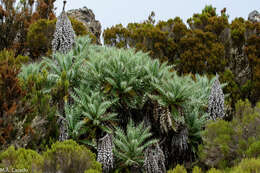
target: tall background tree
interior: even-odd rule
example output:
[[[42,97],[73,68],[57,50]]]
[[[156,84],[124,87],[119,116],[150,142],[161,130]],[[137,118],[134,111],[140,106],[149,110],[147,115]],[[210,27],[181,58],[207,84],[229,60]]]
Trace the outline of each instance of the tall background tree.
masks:
[[[23,0],[18,2],[15,0],[0,0],[0,29],[1,33],[0,50],[7,49],[13,49],[17,55],[25,53],[27,48],[26,37],[27,37],[28,29],[31,24],[39,19],[51,19],[55,18],[54,11],[54,4],[55,0],[46,0],[48,1],[38,0],[37,2],[33,0]]]
[[[188,26],[185,25],[179,17],[165,21],[160,21],[157,23],[153,20],[154,14],[149,15],[148,20],[141,23],[130,23],[125,27],[118,25],[106,29],[103,34],[105,44],[113,46],[126,48],[131,47],[147,52],[153,57],[159,58],[161,62],[166,60],[171,64],[175,64],[175,69],[181,74],[193,73],[206,74],[211,76],[217,73],[221,76],[219,81],[229,83],[224,89],[224,93],[230,93],[228,101],[233,108],[237,100],[247,98],[254,103],[260,99],[259,92],[259,79],[258,75],[259,63],[259,27],[260,23],[240,18],[236,18],[230,24],[228,21],[228,15],[225,8],[221,10],[221,14],[217,14],[216,9],[210,5],[204,8],[201,13],[197,13],[187,20]]]

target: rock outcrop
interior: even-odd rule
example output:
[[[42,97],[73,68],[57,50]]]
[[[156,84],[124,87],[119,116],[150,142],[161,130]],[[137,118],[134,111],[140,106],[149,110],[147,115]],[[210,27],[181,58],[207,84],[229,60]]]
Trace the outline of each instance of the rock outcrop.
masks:
[[[93,10],[86,8],[88,7],[82,7],[84,8],[69,10],[67,13],[68,16],[76,19],[84,23],[88,30],[96,36],[97,40],[98,43],[101,44],[100,38],[101,34],[101,23],[97,20],[95,18],[95,14],[91,11]]]
[[[253,22],[260,22],[260,13],[257,11],[256,10],[252,11],[250,14],[249,12],[248,19],[249,20]]]

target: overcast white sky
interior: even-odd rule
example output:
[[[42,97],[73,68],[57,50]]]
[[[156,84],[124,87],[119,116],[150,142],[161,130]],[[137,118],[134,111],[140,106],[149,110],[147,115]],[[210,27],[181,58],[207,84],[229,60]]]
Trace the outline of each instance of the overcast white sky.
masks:
[[[67,0],[66,10],[73,9],[81,8],[85,6],[93,11],[96,17],[96,20],[100,21],[102,26],[102,30],[113,25],[121,23],[125,25],[131,22],[139,22],[145,20],[149,15],[151,11],[154,11],[156,15],[156,21],[161,20],[167,20],[174,17],[178,16],[182,18],[184,22],[195,13],[199,13],[206,5],[212,5],[217,8],[218,15],[225,6],[227,8],[227,12],[230,16],[230,21],[236,17],[242,17],[247,19],[249,13],[254,10],[258,10],[260,13],[260,0]],[[55,5],[57,7],[56,14],[57,16],[62,11],[63,0],[56,0]]]

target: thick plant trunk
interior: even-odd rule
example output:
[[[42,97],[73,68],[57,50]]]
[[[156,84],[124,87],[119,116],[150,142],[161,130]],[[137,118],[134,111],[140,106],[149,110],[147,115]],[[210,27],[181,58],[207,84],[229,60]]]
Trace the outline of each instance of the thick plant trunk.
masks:
[[[138,167],[134,166],[131,166],[130,169],[130,173],[142,173],[142,169]]]

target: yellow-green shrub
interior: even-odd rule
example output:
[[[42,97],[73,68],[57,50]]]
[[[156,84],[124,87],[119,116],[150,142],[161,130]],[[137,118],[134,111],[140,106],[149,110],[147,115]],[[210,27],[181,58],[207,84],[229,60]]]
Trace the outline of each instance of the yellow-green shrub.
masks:
[[[206,165],[210,167],[214,167],[223,169],[227,167],[230,167],[239,162],[246,154],[250,157],[256,156],[259,151],[260,129],[260,108],[259,104],[253,109],[248,101],[239,101],[236,105],[236,112],[231,123],[223,120],[218,120],[213,122],[209,122],[206,126],[205,130],[202,135],[203,137],[203,143],[200,147],[200,160]]]
[[[51,47],[51,42],[53,38],[53,35],[55,30],[55,26],[56,20],[53,20],[41,19],[30,25],[27,36],[27,41],[31,57],[37,57],[46,53]]]
[[[74,18],[69,18],[71,22],[73,29],[74,30],[76,35],[79,36],[83,36],[87,34],[87,29],[83,23]]]
[[[257,141],[251,144],[246,152],[247,157],[260,157],[260,141]]]
[[[99,170],[90,169],[88,170],[87,170],[83,173],[99,173],[103,172]]]
[[[0,62],[6,61],[8,65],[12,66],[16,66],[16,67],[20,68],[22,64],[28,62],[29,58],[28,56],[24,56],[20,55],[16,56],[15,55],[14,51],[10,50],[3,50],[1,51],[0,52]]]
[[[179,165],[179,164],[172,170],[167,171],[167,173],[187,173],[187,172],[184,166],[183,165]]]
[[[70,19],[74,32],[75,30],[75,34],[78,36],[82,36],[87,35],[91,38],[92,42],[93,43],[97,43],[97,39],[95,35],[92,33],[91,32],[88,28],[87,26],[86,26],[80,21],[74,18],[70,17],[68,18]]]
[[[257,159],[253,158],[251,159],[244,159],[235,167],[234,167],[230,173],[259,173],[260,171],[260,159]]]
[[[208,173],[223,173],[223,172],[214,168],[211,168],[211,169],[206,172]]]
[[[66,140],[68,141],[60,142],[56,142],[56,143],[52,145],[50,149],[47,149],[47,151],[43,153],[44,163],[43,172],[46,172],[55,173],[59,170],[64,173],[70,173],[75,172],[80,173],[84,173],[85,170],[92,169],[98,171],[102,171],[101,164],[96,161],[95,160],[96,157],[94,153],[93,153],[88,149],[85,146],[79,145],[74,141],[70,140]]]
[[[197,166],[196,166],[192,169],[192,173],[203,173],[202,169]]]
[[[21,148],[16,150],[14,147],[15,146],[10,146],[9,148],[0,154],[0,168],[8,168],[10,172],[13,169],[24,169],[31,173],[37,170],[38,173],[43,161],[43,159],[41,155],[40,155],[35,151],[28,149]]]

